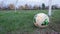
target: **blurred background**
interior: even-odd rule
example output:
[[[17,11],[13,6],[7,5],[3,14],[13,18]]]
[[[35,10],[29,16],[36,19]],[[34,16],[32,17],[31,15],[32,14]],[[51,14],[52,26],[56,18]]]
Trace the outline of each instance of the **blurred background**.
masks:
[[[49,0],[0,0],[0,7],[1,11],[3,9],[15,9],[13,8],[20,9],[48,9]],[[60,0],[52,0],[52,9],[60,9]]]

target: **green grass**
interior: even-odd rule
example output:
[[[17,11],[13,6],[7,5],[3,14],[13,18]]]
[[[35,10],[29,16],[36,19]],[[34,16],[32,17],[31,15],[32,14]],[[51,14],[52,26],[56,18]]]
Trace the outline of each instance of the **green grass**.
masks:
[[[1,11],[0,12],[0,34],[6,34],[11,33],[11,34],[19,32],[32,32],[36,30],[34,29],[38,29],[34,26],[33,21],[34,15],[38,13],[42,13],[42,12],[47,14],[49,12],[45,10],[17,10],[17,12],[14,12],[14,10],[3,10]],[[57,23],[60,24],[59,21],[60,23],[60,10],[53,10],[52,21],[53,23]]]

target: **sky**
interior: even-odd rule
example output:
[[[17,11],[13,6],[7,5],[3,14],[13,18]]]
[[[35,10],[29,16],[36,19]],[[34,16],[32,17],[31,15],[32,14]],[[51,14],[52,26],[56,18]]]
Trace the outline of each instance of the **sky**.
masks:
[[[11,3],[15,4],[17,6],[26,4],[30,5],[34,6],[33,5],[37,4],[38,5],[42,5],[40,4],[45,3],[46,6],[48,6],[49,0],[18,0],[19,1],[16,0],[0,0],[0,3],[5,3],[3,4],[6,5],[7,5]],[[60,7],[60,0],[52,0],[52,5],[59,5]],[[15,2],[17,1],[17,3]],[[3,1],[4,2],[2,2],[2,1]]]

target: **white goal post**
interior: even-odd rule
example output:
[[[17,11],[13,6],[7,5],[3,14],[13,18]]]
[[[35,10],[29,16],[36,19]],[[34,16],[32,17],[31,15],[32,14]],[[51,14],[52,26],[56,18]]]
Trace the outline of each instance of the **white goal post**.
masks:
[[[48,15],[51,16],[51,15],[52,11],[51,13],[52,9],[52,0],[49,0],[49,8]]]
[[[15,13],[16,11],[16,6],[18,2],[18,0],[16,0],[15,7]]]

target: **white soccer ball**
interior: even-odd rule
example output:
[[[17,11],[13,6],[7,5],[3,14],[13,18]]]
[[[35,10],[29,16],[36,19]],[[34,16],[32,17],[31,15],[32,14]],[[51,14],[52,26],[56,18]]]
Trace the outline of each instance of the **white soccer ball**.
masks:
[[[46,14],[42,13],[38,13],[40,14],[36,14],[34,17],[34,21],[35,23],[34,24],[35,26],[43,28],[48,26],[49,20],[49,18]]]

